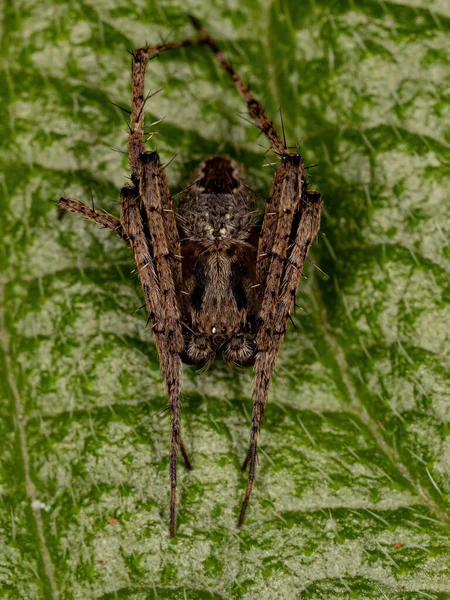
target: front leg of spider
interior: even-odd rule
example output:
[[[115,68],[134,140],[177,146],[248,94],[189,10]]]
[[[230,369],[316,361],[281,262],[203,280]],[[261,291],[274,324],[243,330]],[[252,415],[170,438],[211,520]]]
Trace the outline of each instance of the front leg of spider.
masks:
[[[149,48],[137,50],[133,54],[132,85],[132,106],[129,137],[129,157],[135,193],[138,197],[140,221],[141,238],[138,244],[133,248],[133,235],[125,220],[124,231],[128,236],[134,251],[138,272],[152,274],[148,281],[141,280],[150,318],[154,323],[152,327],[166,385],[171,417],[170,468],[170,536],[175,536],[176,526],[177,453],[179,447],[186,464],[190,469],[190,463],[181,439],[179,409],[180,389],[182,364],[180,356],[184,348],[184,343],[176,285],[180,285],[181,275],[181,268],[178,257],[180,253],[180,244],[174,216],[165,172],[156,152],[144,152],[143,136],[144,132],[144,111],[146,99],[144,95],[145,76],[150,52]],[[127,192],[122,202],[122,217],[128,208]],[[146,256],[137,256],[141,253]]]

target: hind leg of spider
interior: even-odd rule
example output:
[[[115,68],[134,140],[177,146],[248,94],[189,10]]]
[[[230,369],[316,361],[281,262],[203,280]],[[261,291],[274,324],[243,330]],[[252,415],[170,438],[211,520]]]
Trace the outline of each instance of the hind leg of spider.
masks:
[[[254,483],[257,457],[257,447],[261,424],[266,404],[272,371],[275,365],[276,355],[263,352],[257,355],[255,364],[256,374],[253,402],[252,425],[249,449],[243,468],[248,467],[248,480],[245,494],[238,520],[237,527],[239,528],[243,525]]]

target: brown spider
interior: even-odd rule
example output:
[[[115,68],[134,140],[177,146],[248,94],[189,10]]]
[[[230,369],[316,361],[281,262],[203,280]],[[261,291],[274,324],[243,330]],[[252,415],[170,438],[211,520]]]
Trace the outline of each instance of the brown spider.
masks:
[[[253,399],[252,425],[249,448],[242,469],[248,468],[248,482],[237,526],[242,526],[254,482],[258,438],[272,376],[309,247],[319,229],[321,209],[321,195],[307,189],[305,168],[300,154],[289,152],[263,108],[198,21],[190,18],[200,38],[145,47],[132,52],[132,104],[128,145],[132,185],[121,190],[121,219],[99,212],[73,199],[61,198],[58,206],[83,216],[118,233],[132,248],[166,384],[171,417],[170,474],[171,486],[170,509],[170,534],[174,537],[176,524],[177,448],[181,451],[187,468],[192,468],[180,435],[179,406],[182,363],[201,365],[209,363],[220,352],[232,364],[255,367],[256,378]],[[144,86],[145,75],[149,59],[163,51],[201,44],[207,45],[230,76],[256,124],[266,136],[279,161],[262,223],[258,222],[251,193],[236,162],[227,156],[216,155],[208,158],[197,168],[193,183],[184,191],[175,213],[164,169],[156,152],[146,152],[144,146]]]

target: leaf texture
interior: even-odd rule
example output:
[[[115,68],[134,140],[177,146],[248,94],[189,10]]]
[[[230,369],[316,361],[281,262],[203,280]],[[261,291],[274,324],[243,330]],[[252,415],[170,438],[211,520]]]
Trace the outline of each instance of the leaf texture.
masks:
[[[184,1],[35,2],[20,0],[4,4],[0,90],[2,95],[0,208],[1,350],[0,598],[126,599],[412,599],[450,597],[450,398],[449,291],[450,159],[450,10],[445,0],[404,2],[263,0],[234,3]],[[185,368],[182,425],[195,470],[187,474],[180,463],[178,534],[172,541],[168,535],[169,480],[168,475],[169,415],[158,416],[166,401],[155,348],[142,311],[133,312],[143,303],[129,250],[117,237],[69,214],[60,219],[54,203],[63,192],[118,215],[118,192],[127,174],[126,151],[126,126],[116,105],[130,105],[130,50],[169,35],[175,40],[192,35],[186,17],[189,12],[200,17],[275,120],[280,105],[290,144],[300,144],[312,181],[325,197],[324,219],[311,258],[329,278],[309,264],[297,299],[298,309],[283,346],[262,431],[256,487],[244,529],[234,529],[246,480],[238,467],[245,453],[250,427],[252,373],[236,373],[220,362],[204,374]],[[264,167],[264,139],[236,114],[246,109],[205,48],[191,48],[150,61],[148,89],[168,86],[147,105],[147,123],[166,117],[152,141],[166,161],[178,153],[168,172],[172,193],[180,191],[196,164],[212,152],[228,152],[245,166],[252,186],[262,195],[269,193],[271,170]]]

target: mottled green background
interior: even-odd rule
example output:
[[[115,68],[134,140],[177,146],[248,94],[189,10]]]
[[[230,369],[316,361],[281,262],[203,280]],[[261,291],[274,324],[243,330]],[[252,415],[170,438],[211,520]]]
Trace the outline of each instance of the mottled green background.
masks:
[[[1,363],[0,597],[15,599],[294,599],[450,599],[450,397],[449,295],[450,155],[450,6],[448,1],[232,0],[119,0],[56,2],[28,0],[6,0],[2,8],[1,75]],[[143,311],[132,313],[143,303],[130,252],[118,238],[70,214],[59,220],[54,202],[64,192],[118,214],[118,190],[126,181],[126,157],[110,149],[126,150],[125,123],[112,101],[126,106],[130,97],[130,49],[169,34],[175,40],[192,34],[184,16],[190,11],[202,19],[274,117],[282,106],[289,141],[299,141],[307,164],[318,163],[310,178],[324,196],[325,212],[313,257],[330,278],[307,266],[296,313],[281,354],[263,430],[256,488],[244,530],[234,529],[246,478],[239,470],[249,433],[252,372],[238,374],[219,362],[203,375],[186,368],[182,417],[185,440],[195,467],[188,475],[180,464],[178,536],[168,539],[168,415],[156,416],[166,402],[157,357]],[[227,151],[245,164],[252,187],[267,195],[272,172],[263,165],[263,138],[236,115],[245,107],[206,49],[194,48],[152,60],[147,84],[167,89],[149,102],[147,123],[166,116],[155,141],[164,160],[178,153],[168,172],[173,192],[180,190],[196,163],[213,151]]]

